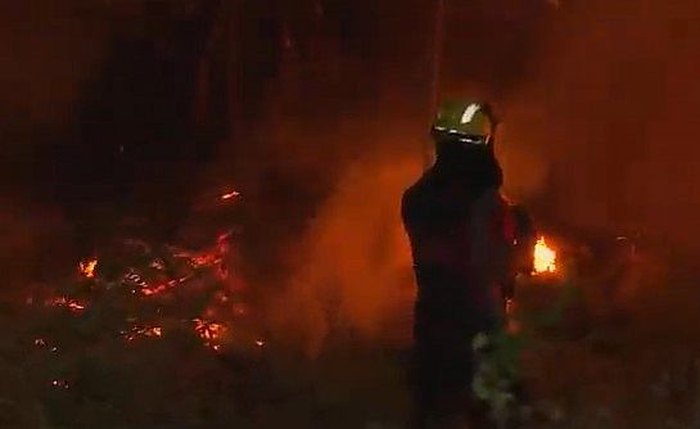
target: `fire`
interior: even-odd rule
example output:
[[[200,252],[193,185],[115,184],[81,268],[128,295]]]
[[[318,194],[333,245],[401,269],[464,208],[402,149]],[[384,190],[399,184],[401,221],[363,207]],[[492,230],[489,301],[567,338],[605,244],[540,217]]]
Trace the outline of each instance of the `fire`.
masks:
[[[170,283],[162,283],[157,285],[151,286],[144,286],[140,291],[142,295],[147,296],[151,296],[160,294],[170,289],[173,285]]]
[[[140,337],[146,337],[157,338],[162,337],[162,328],[159,326],[150,326],[142,327],[136,326],[138,327],[134,327],[129,331],[121,331],[122,336],[126,339],[126,341],[130,342]]]
[[[556,251],[549,247],[544,237],[540,237],[535,245],[534,252],[534,274],[553,273],[557,270],[556,262],[557,258]]]
[[[86,304],[74,299],[67,298],[67,297],[62,296],[51,299],[47,303],[47,305],[57,307],[62,307],[66,308],[71,312],[75,314],[79,314],[83,312],[87,308]]]
[[[190,260],[190,262],[194,268],[207,267],[212,266],[221,262],[221,258],[216,254],[209,254],[205,253],[200,255],[193,256]]]
[[[220,323],[206,321],[199,318],[191,320],[195,323],[194,329],[195,331],[203,341],[205,345],[216,351],[219,351],[221,346],[218,343],[222,336],[226,330],[226,326]]]
[[[82,261],[79,264],[79,270],[80,274],[87,278],[91,279],[95,277],[95,271],[98,261],[96,258],[93,258],[88,260]]]
[[[195,330],[201,338],[208,341],[218,339],[225,330],[225,326],[219,323],[206,321],[198,318],[193,320],[195,324]]]

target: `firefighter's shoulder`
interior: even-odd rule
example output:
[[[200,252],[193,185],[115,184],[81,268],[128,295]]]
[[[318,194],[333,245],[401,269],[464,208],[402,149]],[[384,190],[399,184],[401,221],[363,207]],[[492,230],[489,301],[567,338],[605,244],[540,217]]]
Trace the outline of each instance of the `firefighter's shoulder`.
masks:
[[[401,214],[405,222],[413,223],[430,215],[432,208],[435,204],[435,192],[429,179],[425,174],[407,189],[403,192],[401,203]]]
[[[419,179],[405,190],[403,194],[403,198],[404,202],[413,202],[421,200],[432,195],[434,192],[432,181],[428,173],[422,175]]]

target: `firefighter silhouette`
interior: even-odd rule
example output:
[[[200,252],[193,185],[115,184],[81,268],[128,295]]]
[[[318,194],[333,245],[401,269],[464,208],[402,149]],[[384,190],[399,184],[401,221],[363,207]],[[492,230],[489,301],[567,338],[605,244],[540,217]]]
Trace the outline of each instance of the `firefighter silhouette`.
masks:
[[[493,332],[501,327],[504,319],[505,301],[512,293],[514,263],[518,240],[518,230],[529,225],[529,220],[523,210],[518,210],[501,195],[502,171],[494,153],[496,121],[488,104],[470,100],[445,102],[440,108],[431,130],[436,149],[436,162],[404,194],[402,200],[402,220],[410,241],[418,293],[415,305],[413,333],[415,346],[413,379],[416,395],[417,427],[427,427],[427,422],[461,415],[474,418],[475,413],[469,411],[471,382],[474,370],[471,341],[476,334]]]

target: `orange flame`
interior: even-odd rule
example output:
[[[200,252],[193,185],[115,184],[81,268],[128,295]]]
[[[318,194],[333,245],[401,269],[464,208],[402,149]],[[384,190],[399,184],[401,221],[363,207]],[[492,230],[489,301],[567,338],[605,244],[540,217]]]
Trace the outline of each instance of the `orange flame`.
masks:
[[[86,260],[79,262],[79,270],[80,274],[89,279],[95,277],[95,269],[97,265],[98,261],[96,258]]]
[[[544,237],[540,237],[535,244],[534,253],[534,274],[554,273],[557,269],[557,255],[555,250],[548,246]]]
[[[218,343],[220,339],[226,330],[226,326],[220,323],[207,321],[197,318],[192,320],[195,323],[194,330],[203,341],[205,345],[216,351],[219,351],[221,346]]]

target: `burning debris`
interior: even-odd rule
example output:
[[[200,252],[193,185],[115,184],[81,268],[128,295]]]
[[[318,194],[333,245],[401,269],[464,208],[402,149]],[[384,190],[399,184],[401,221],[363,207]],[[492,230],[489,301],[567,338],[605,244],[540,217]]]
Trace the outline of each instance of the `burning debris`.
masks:
[[[535,244],[534,253],[534,264],[533,266],[535,275],[542,274],[553,273],[557,271],[557,252],[548,245],[544,237],[540,237]]]
[[[48,370],[40,382],[55,389],[65,390],[73,386],[66,380],[73,380],[80,375],[64,371],[97,342],[110,349],[109,356],[114,356],[121,351],[128,354],[141,353],[148,349],[146,343],[157,341],[164,347],[179,336],[189,337],[201,343],[203,352],[223,353],[224,340],[231,341],[227,335],[236,323],[244,323],[239,332],[249,331],[242,340],[248,348],[262,348],[266,343],[246,320],[250,320],[252,313],[247,302],[245,283],[236,277],[236,264],[230,255],[235,248],[230,224],[222,231],[210,231],[209,245],[200,242],[199,247],[182,245],[160,245],[133,238],[114,241],[111,246],[100,251],[99,268],[97,256],[78,262],[79,279],[69,279],[48,298],[33,296],[25,300],[30,309],[36,312],[40,325],[31,329],[29,347]],[[221,204],[239,196],[239,192],[232,191],[215,198]]]
[[[204,345],[216,351],[221,350],[221,341],[223,334],[228,330],[224,324],[210,321],[206,321],[200,318],[196,318],[191,321],[194,323],[194,330],[203,341]]]
[[[140,293],[144,296],[148,297],[161,294],[171,289],[177,285],[179,281],[172,280],[167,283],[158,284],[156,285],[152,285],[144,284],[140,290]]]
[[[79,273],[87,279],[91,279],[95,277],[95,271],[98,262],[97,258],[92,258],[87,260],[79,262]]]
[[[139,338],[160,338],[163,334],[162,327],[158,326],[147,326],[143,327],[139,326],[135,326],[128,331],[122,331],[121,333],[127,342],[131,342]]]
[[[60,296],[55,298],[48,300],[46,304],[52,307],[57,307],[64,308],[68,310],[74,314],[81,314],[86,310],[87,306],[86,304],[76,299],[70,298],[64,296]]]

